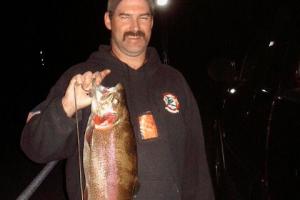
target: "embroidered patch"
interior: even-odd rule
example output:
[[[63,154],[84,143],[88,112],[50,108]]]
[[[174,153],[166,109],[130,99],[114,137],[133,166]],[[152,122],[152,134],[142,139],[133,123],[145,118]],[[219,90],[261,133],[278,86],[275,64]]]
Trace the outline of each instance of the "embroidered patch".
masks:
[[[146,113],[138,117],[139,121],[140,133],[143,140],[151,139],[156,138],[158,137],[158,133],[155,121],[153,115],[152,116],[151,112],[146,112]]]
[[[178,113],[179,111],[180,105],[177,97],[174,95],[170,93],[165,93],[163,97],[163,99],[165,103],[165,109],[170,112],[173,113]]]

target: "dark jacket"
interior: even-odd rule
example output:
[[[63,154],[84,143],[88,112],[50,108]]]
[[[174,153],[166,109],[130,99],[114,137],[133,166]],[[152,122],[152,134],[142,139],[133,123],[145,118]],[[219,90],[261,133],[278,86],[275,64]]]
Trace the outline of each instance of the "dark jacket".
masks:
[[[149,47],[147,51],[147,61],[139,70],[134,70],[111,55],[109,46],[100,46],[98,51],[93,53],[87,61],[76,65],[66,71],[52,88],[46,100],[36,107],[33,111],[41,111],[41,113],[34,116],[25,126],[22,133],[21,146],[26,155],[35,162],[44,163],[54,160],[66,159],[66,176],[67,190],[70,200],[80,199],[79,168],[77,149],[76,122],[75,118],[68,118],[62,108],[61,101],[71,78],[76,74],[88,71],[99,71],[107,68],[111,69],[111,74],[106,77],[102,84],[108,87],[114,86],[120,81],[125,88],[128,106],[137,141],[138,159],[138,175],[140,186],[135,198],[143,200],[174,200],[178,199],[189,200],[209,200],[214,199],[213,190],[206,157],[201,120],[197,104],[188,85],[181,73],[169,66],[162,64],[155,49]],[[147,140],[142,140],[139,130],[137,117],[148,111],[153,114],[158,130],[158,138]],[[79,120],[79,129],[81,137],[81,155],[83,144],[83,137],[90,112],[89,107],[78,112]],[[178,112],[169,112],[164,100],[167,94],[172,94],[179,101]]]

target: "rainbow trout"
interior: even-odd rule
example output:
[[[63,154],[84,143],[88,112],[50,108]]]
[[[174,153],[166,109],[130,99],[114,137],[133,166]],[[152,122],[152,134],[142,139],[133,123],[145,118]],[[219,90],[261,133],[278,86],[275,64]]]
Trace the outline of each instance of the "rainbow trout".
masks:
[[[135,136],[129,119],[129,115],[125,100],[125,92],[123,86],[119,83],[114,87],[108,88],[101,86],[94,86],[91,92],[92,98],[91,112],[86,130],[84,141],[83,160],[83,164],[86,183],[85,187],[84,196],[84,200],[128,200],[132,199],[137,180],[137,157]]]

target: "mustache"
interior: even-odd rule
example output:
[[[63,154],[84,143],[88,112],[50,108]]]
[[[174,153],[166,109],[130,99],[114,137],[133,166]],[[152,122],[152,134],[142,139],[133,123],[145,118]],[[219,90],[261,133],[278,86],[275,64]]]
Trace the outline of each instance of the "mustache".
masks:
[[[131,32],[133,31],[127,31],[129,32],[125,32],[123,36],[123,42],[127,36],[136,36],[145,38],[145,33],[141,31]]]

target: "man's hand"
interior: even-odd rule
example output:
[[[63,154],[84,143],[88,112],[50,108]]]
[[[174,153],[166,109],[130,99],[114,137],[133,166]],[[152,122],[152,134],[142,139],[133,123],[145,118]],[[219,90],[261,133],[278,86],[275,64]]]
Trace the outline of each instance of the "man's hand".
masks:
[[[91,104],[92,99],[89,95],[89,92],[92,87],[92,83],[95,78],[95,80],[96,85],[97,85],[101,84],[102,80],[110,73],[110,70],[102,70],[104,71],[92,73],[91,71],[88,71],[83,74],[78,74],[73,77],[70,82],[67,88],[65,95],[62,99],[62,102],[63,108],[66,113],[68,117],[72,117],[76,111],[75,102],[75,97],[76,99],[77,109],[79,110],[88,106]],[[74,92],[75,89],[75,94]],[[75,96],[76,93],[76,98]]]

